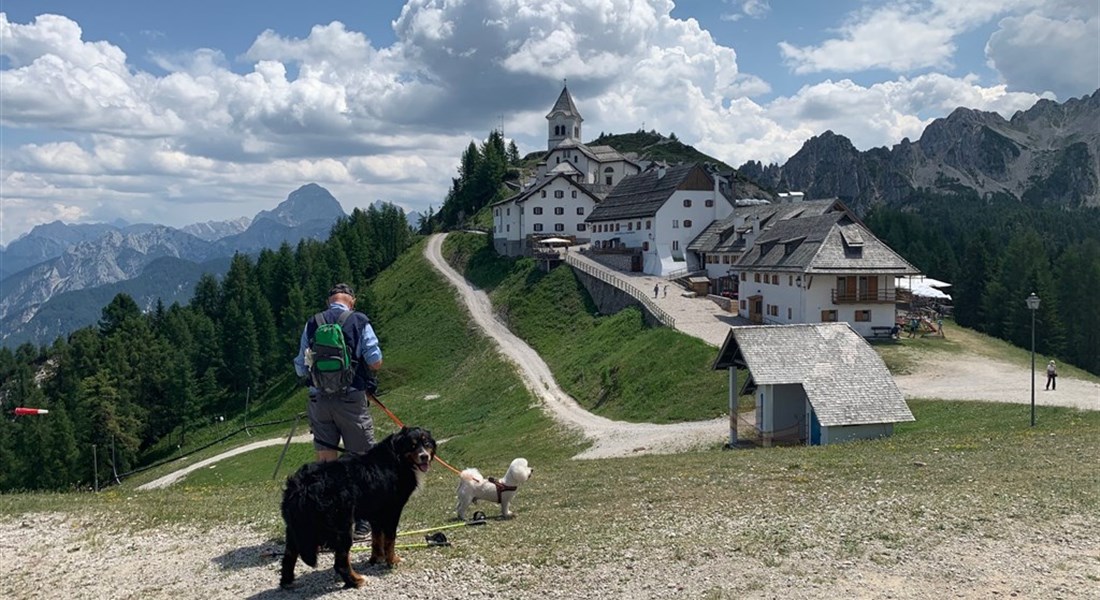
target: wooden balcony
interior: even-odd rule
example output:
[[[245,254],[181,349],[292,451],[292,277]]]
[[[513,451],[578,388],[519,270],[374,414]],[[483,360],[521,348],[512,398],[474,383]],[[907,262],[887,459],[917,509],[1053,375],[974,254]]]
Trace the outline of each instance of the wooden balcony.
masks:
[[[867,304],[885,303],[894,304],[897,300],[896,290],[855,291],[839,290],[834,288],[831,291],[832,300],[833,304]]]

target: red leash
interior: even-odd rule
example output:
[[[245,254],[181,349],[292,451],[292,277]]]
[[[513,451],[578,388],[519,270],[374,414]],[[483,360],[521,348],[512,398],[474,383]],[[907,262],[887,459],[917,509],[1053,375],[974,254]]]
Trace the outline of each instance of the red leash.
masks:
[[[391,419],[398,427],[405,427],[401,420],[382,403],[375,395],[368,393],[368,397],[380,407]],[[456,474],[461,475],[461,471],[458,470],[439,457],[438,455],[434,455],[434,459],[445,467],[452,471]]]

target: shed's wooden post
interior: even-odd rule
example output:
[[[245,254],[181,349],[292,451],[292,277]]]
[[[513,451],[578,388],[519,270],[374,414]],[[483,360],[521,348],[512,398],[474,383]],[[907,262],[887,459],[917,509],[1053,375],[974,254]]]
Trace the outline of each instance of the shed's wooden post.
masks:
[[[728,367],[729,377],[729,400],[730,422],[730,432],[729,447],[732,449],[737,447],[737,393],[736,389],[737,379],[736,367],[732,365]]]

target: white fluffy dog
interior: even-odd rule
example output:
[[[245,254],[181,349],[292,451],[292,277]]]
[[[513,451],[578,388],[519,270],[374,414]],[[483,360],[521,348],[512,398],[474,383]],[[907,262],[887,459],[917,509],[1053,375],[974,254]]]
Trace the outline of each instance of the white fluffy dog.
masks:
[[[503,518],[510,518],[514,515],[509,508],[509,504],[517,492],[518,488],[530,478],[533,469],[529,468],[527,460],[523,458],[516,458],[511,463],[503,479],[499,480],[483,477],[477,469],[469,468],[462,471],[457,492],[456,512],[459,519],[464,520],[467,508],[478,500],[489,501],[500,504]]]

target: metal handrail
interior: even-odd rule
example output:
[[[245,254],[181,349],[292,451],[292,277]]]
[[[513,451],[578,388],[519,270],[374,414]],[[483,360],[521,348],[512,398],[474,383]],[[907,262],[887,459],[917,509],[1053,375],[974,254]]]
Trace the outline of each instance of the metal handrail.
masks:
[[[578,258],[573,254],[567,254],[564,261],[572,267],[580,270],[626,293],[639,302],[661,323],[670,328],[675,328],[675,319],[652,302],[646,294],[629,283],[603,269],[594,266]]]
[[[895,302],[897,297],[895,290],[880,289],[875,291],[855,291],[851,292],[834,288],[831,291],[831,299],[834,304],[866,302],[871,303],[878,303]]]

